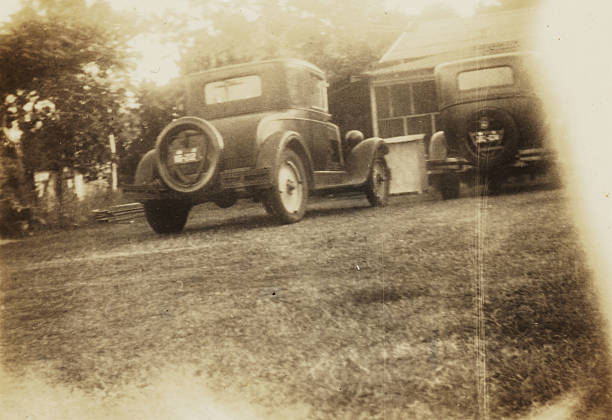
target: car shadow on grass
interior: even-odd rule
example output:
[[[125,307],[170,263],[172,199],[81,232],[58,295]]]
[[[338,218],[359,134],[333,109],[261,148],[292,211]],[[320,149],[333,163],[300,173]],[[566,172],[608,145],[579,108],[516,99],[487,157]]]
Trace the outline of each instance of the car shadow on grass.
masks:
[[[252,210],[246,215],[227,215],[221,212],[213,214],[209,216],[195,216],[195,221],[189,221],[183,231],[175,234],[161,235],[163,237],[172,237],[189,234],[206,233],[233,233],[255,229],[270,228],[288,226],[278,223],[275,218],[267,214],[262,210],[260,214],[252,214]],[[374,209],[368,205],[360,203],[356,204],[349,203],[348,206],[336,207],[322,207],[318,205],[308,209],[303,219],[296,224],[299,225],[311,219],[330,217],[341,215],[346,216]],[[161,236],[155,234],[150,230],[142,232],[142,237]]]
[[[350,206],[323,208],[317,208],[309,209],[306,214],[305,218],[313,219],[333,216],[340,215],[348,215],[362,213],[368,210],[372,210],[373,208],[366,204],[356,204]]]
[[[279,226],[270,216],[263,214],[261,215],[254,215],[231,217],[221,219],[217,217],[210,220],[199,220],[194,223],[188,223],[182,232],[173,234],[163,235],[154,234],[152,231],[146,232],[146,236],[179,237],[183,235],[202,233],[209,233],[213,234],[222,233],[235,233],[235,232]]]
[[[470,187],[466,187],[462,195],[464,197],[470,197],[487,195],[488,196],[500,196],[524,194],[558,190],[564,189],[561,184],[550,182],[531,183],[521,182],[509,182],[503,184],[496,190],[486,190],[483,185],[477,185]]]
[[[158,235],[153,232],[144,220],[139,222],[138,229],[143,229],[137,236],[136,240],[148,241],[154,238],[179,238],[183,236],[202,233],[211,234],[230,234],[250,231],[254,229],[282,228],[286,229],[289,225],[278,223],[274,217],[266,213],[264,209],[259,207],[258,203],[243,202],[230,209],[218,209],[213,206],[194,208],[184,229],[178,233]],[[323,218],[333,218],[337,216],[352,217],[360,215],[367,217],[375,216],[382,208],[372,207],[364,198],[348,197],[325,198],[314,197],[309,204],[304,218],[294,226],[298,227],[312,220]],[[389,207],[400,205],[406,200],[396,200],[397,197],[392,197]]]
[[[513,183],[502,186],[501,193],[504,194],[515,194],[536,192],[545,191],[550,191],[562,189],[562,186],[559,184],[551,182],[545,182],[547,183],[529,184],[515,184]]]
[[[288,226],[278,223],[272,216],[265,214],[233,217],[225,219],[206,222],[202,222],[186,227],[184,232],[232,232],[261,228],[277,227]],[[332,217],[338,215],[347,215],[361,212],[372,208],[368,206],[355,206],[356,207],[320,208],[308,209],[303,219],[298,224],[303,223],[309,219],[314,219],[324,217]]]

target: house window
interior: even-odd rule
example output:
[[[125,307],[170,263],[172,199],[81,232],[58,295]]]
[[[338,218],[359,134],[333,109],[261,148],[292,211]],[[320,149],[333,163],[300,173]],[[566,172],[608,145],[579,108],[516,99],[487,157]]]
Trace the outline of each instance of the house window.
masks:
[[[413,102],[412,97],[413,97],[412,86],[409,84],[403,84],[399,85],[396,85],[389,88],[391,96],[392,112],[392,116],[396,117],[400,116],[413,114],[412,110],[413,106]]]
[[[388,119],[386,120],[381,120],[379,123],[379,131],[384,134],[380,136],[386,138],[400,136],[405,135],[404,130],[403,123],[401,119]]]
[[[376,103],[377,109],[377,114],[378,118],[386,118],[391,116],[391,109],[390,92],[387,86],[375,88]]]
[[[434,81],[425,81],[425,82],[412,83],[413,96],[414,110],[413,114],[437,113],[438,109],[435,84]]]
[[[432,120],[430,115],[422,115],[424,116],[408,117],[406,127],[407,132],[405,133],[410,135],[415,134],[420,134],[424,133],[431,136],[432,128]]]
[[[425,134],[427,138],[437,129],[436,118],[438,114],[438,105],[434,80],[427,80],[417,82],[396,84],[376,87],[374,91],[376,104],[376,113],[378,125],[377,135],[381,137],[391,137],[414,134]]]

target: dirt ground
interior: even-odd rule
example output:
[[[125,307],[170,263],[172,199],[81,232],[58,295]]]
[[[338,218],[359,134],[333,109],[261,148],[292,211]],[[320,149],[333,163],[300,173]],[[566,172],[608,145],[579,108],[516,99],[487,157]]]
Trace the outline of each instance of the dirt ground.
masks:
[[[293,418],[387,419],[412,418],[518,418],[547,408],[553,402],[570,398],[572,418],[612,418],[608,355],[590,282],[591,276],[561,190],[534,184],[489,198],[466,194],[458,200],[444,202],[428,196],[396,196],[387,208],[371,209],[363,197],[324,200],[312,204],[304,220],[294,225],[275,225],[259,204],[245,202],[225,211],[206,204],[193,210],[184,233],[166,236],[155,235],[143,220],[49,233],[0,245],[2,301],[0,411],[10,418],[145,418]]]

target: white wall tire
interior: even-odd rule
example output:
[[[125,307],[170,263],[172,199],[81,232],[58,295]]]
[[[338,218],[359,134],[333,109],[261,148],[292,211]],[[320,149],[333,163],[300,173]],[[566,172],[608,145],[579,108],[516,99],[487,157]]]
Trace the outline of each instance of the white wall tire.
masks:
[[[303,162],[299,155],[290,149],[286,149],[282,153],[273,173],[273,188],[267,191],[264,197],[264,208],[281,223],[287,224],[296,222],[302,219],[305,213],[309,193],[306,173]]]
[[[390,184],[390,172],[383,157],[376,157],[373,162],[368,180],[366,186],[366,196],[370,204],[375,207],[382,207],[388,205]]]

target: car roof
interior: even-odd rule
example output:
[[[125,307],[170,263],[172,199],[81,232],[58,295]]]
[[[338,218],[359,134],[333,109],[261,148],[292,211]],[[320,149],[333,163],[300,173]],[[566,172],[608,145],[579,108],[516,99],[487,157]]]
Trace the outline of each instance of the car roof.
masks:
[[[440,64],[435,67],[435,73],[451,71],[454,69],[458,69],[465,70],[474,67],[484,68],[507,63],[510,61],[514,62],[519,61],[525,58],[535,59],[539,56],[537,53],[530,51],[517,51],[519,52],[504,53],[500,54],[486,55],[453,61]]]
[[[233,74],[242,70],[246,70],[260,68],[264,68],[274,64],[278,64],[283,66],[298,67],[302,67],[323,77],[325,77],[325,73],[319,68],[313,64],[300,59],[290,58],[279,58],[269,60],[255,61],[213,68],[189,74],[184,77],[189,79],[194,78],[198,78],[215,74],[227,72]]]

